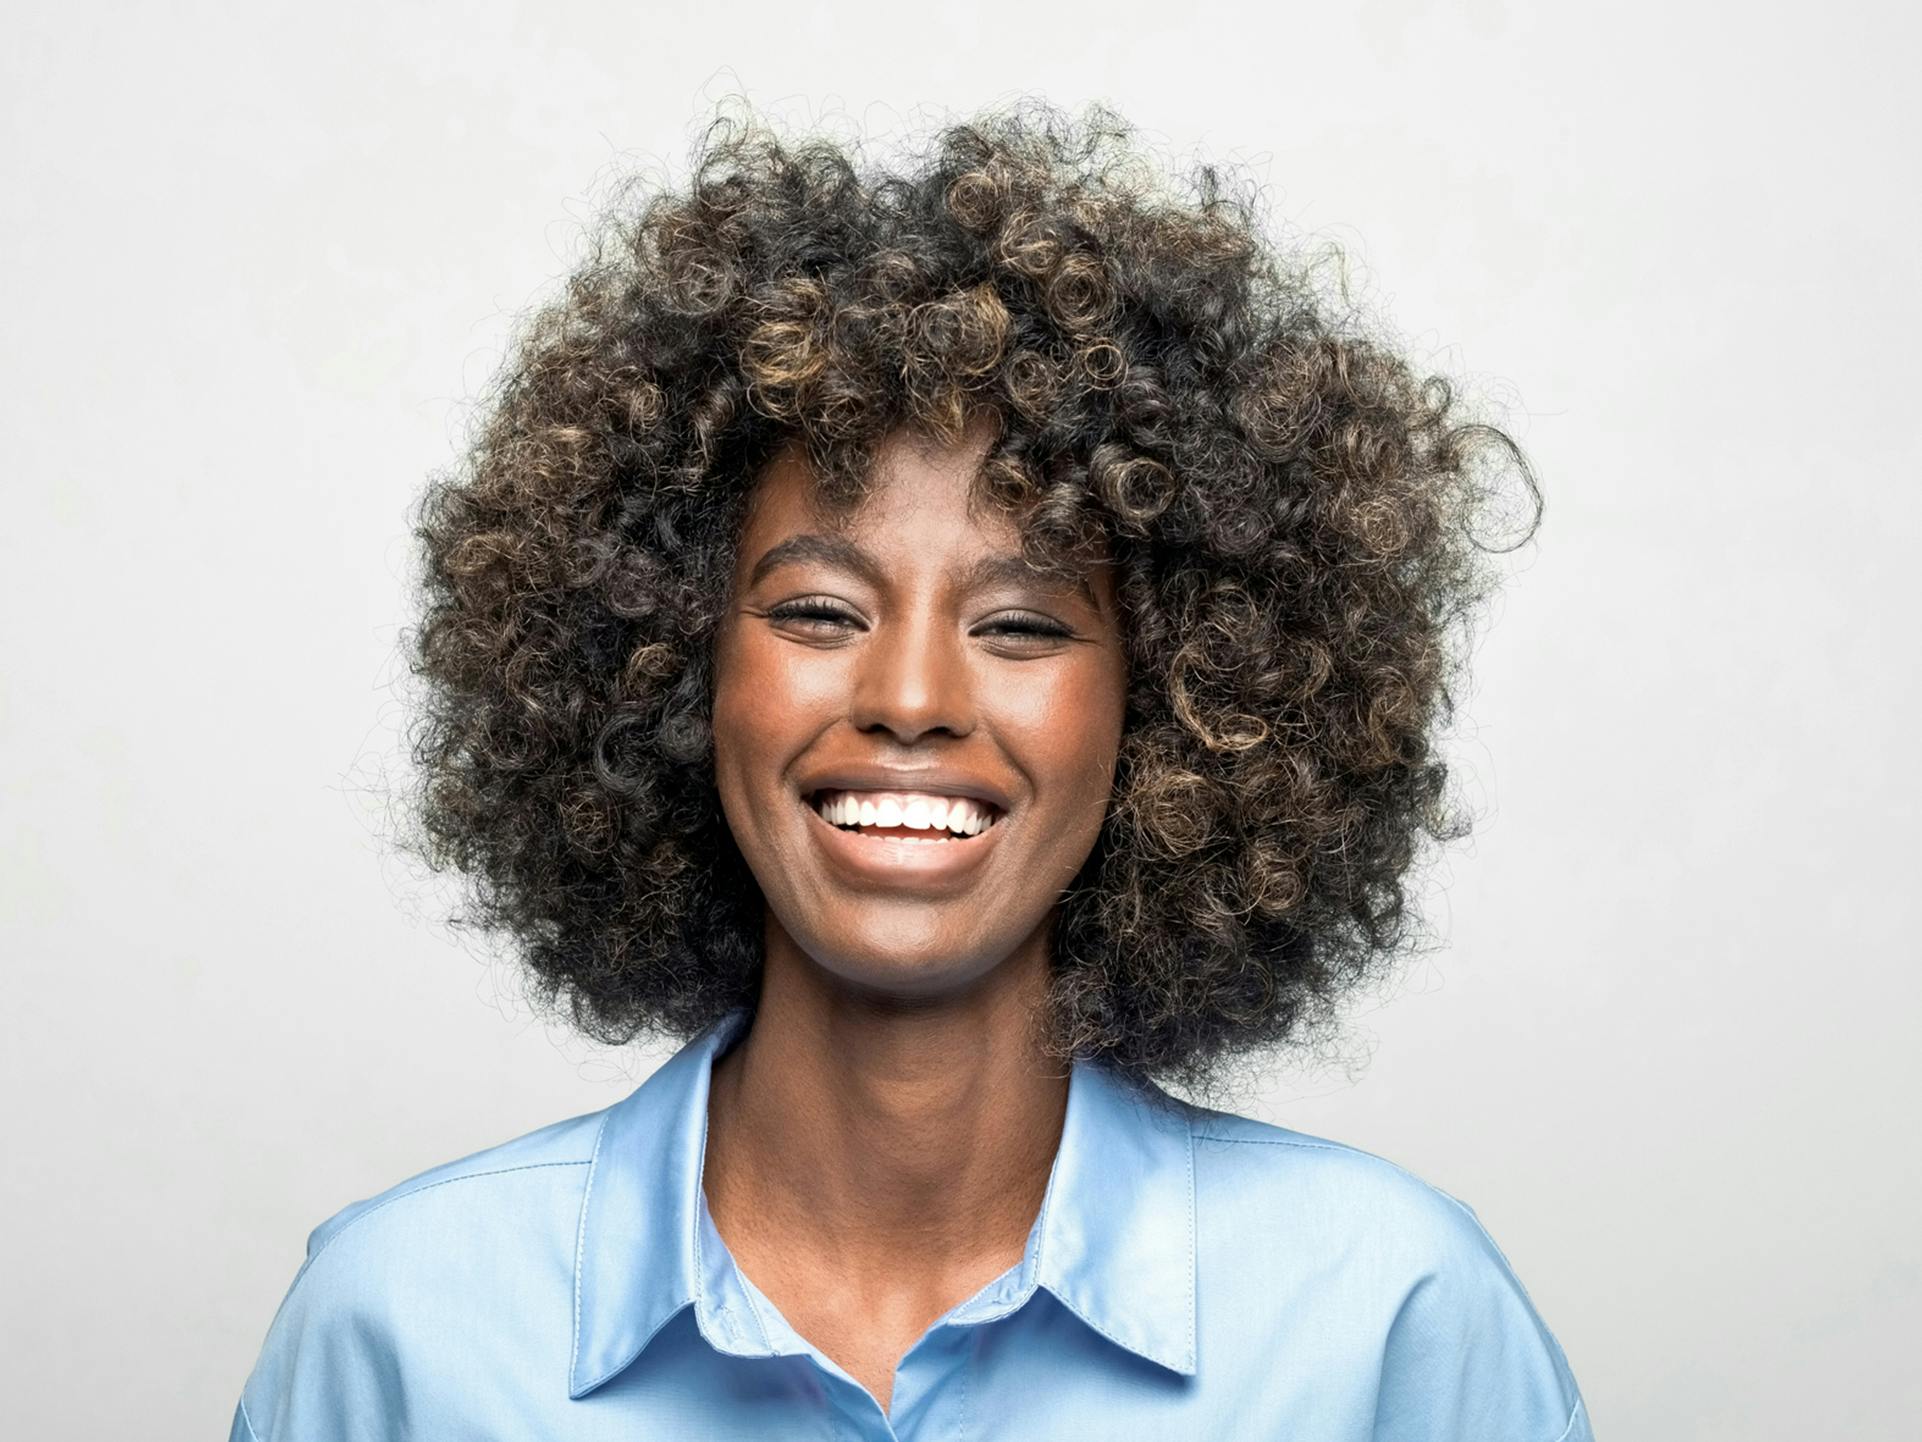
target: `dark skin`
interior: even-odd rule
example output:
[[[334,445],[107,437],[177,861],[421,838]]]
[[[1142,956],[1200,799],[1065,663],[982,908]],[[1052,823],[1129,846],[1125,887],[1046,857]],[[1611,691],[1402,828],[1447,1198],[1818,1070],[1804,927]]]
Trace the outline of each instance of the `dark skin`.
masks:
[[[1047,983],[1051,913],[1094,846],[1110,795],[1125,706],[1126,666],[1112,577],[1099,567],[1078,586],[1021,567],[1017,523],[983,501],[970,504],[972,478],[995,432],[992,414],[978,413],[954,447],[901,432],[881,449],[873,493],[839,520],[817,508],[804,459],[783,452],[759,478],[744,529],[728,614],[716,639],[715,775],[730,828],[766,899],[765,972],[754,1026],[713,1068],[703,1184],[717,1228],[739,1266],[794,1326],[889,1408],[897,1363],[934,1320],[1020,1260],[1043,1197],[1065,1118],[1067,1075],[1038,1051],[1032,1021]],[[843,829],[822,818],[810,797],[891,795],[952,795],[995,819],[978,834]]]

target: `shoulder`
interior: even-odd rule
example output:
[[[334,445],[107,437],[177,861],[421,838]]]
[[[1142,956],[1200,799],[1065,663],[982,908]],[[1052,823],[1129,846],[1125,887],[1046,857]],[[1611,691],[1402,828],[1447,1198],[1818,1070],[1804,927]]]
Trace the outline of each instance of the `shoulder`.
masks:
[[[419,1173],[341,1207],[309,1233],[305,1255],[270,1324],[260,1353],[243,1389],[234,1435],[272,1442],[354,1418],[383,1416],[400,1394],[417,1397],[453,1380],[479,1353],[540,1354],[559,1348],[550,1373],[563,1377],[571,1327],[575,1250],[583,1189],[606,1109],[555,1123]],[[475,1318],[490,1318],[515,1335],[489,1336],[476,1332]]]
[[[535,1197],[550,1184],[570,1185],[565,1173],[590,1164],[605,1109],[562,1120],[474,1153],[424,1170],[375,1194],[343,1206],[312,1230],[307,1241],[308,1264],[351,1234],[355,1245],[379,1246],[451,1216],[482,1225],[491,1217],[507,1217],[516,1200]]]
[[[1393,1161],[1353,1145],[1232,1114],[1191,1106],[1202,1301],[1209,1308],[1210,1276],[1217,1281],[1214,1300],[1230,1316],[1273,1315],[1276,1327],[1312,1351],[1315,1337],[1342,1337],[1345,1353],[1320,1359],[1325,1367],[1350,1372],[1376,1412],[1379,1436],[1438,1438],[1497,1436],[1572,1442],[1588,1436],[1580,1394],[1565,1353],[1500,1246],[1468,1203]]]
[[[1290,1232],[1299,1239],[1303,1226],[1369,1235],[1378,1245],[1391,1245],[1411,1262],[1441,1260],[1456,1254],[1476,1254],[1492,1243],[1471,1206],[1392,1160],[1350,1144],[1230,1113],[1189,1105],[1199,1203],[1231,1214],[1246,1210],[1285,1219]]]

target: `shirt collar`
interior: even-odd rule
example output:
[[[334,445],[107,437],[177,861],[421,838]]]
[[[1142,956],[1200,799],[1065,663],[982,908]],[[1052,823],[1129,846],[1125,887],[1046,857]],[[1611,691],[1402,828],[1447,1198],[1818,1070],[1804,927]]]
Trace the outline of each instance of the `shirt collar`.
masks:
[[[1194,1183],[1188,1112],[1156,1087],[1135,1084],[1104,1065],[1081,1059],[1072,1068],[1062,1137],[1039,1214],[1019,1268],[949,1316],[956,1321],[987,1321],[1020,1308],[1040,1285],[1095,1331],[1139,1356],[1187,1376],[1196,1371]],[[586,1180],[576,1253],[574,1330],[569,1396],[581,1398],[632,1364],[671,1317],[691,1303],[702,1335],[720,1350],[748,1356],[790,1350],[756,1326],[742,1276],[725,1255],[706,1209],[701,1180],[711,1066],[747,1023],[746,1009],[735,1009],[694,1037],[629,1095],[604,1113]]]

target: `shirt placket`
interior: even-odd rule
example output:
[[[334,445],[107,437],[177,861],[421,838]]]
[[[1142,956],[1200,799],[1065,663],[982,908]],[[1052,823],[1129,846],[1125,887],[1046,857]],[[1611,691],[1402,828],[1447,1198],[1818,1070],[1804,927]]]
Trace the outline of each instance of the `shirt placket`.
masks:
[[[735,1356],[788,1358],[809,1363],[819,1375],[821,1403],[835,1415],[833,1435],[868,1442],[913,1442],[937,1438],[950,1442],[969,1436],[967,1399],[979,1328],[1015,1311],[1034,1290],[1033,1246],[1025,1259],[935,1321],[904,1355],[897,1367],[888,1411],[884,1412],[873,1394],[834,1360],[800,1334],[734,1263],[703,1204],[700,1252],[703,1286],[697,1301],[697,1322],[711,1346]]]

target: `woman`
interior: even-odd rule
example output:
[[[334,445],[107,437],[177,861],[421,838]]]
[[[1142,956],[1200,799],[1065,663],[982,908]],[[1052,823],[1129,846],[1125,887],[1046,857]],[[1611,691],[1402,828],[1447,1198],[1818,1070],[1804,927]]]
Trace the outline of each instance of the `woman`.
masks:
[[[1473,444],[1490,442],[1534,486],[1507,437],[1454,416],[1449,388],[1331,321],[1209,169],[1186,200],[1155,185],[1116,118],[1025,108],[947,129],[911,174],[871,175],[825,140],[787,146],[758,125],[714,127],[689,187],[614,218],[563,297],[530,324],[462,471],[436,480],[420,515],[428,607],[418,635],[421,852],[475,878],[481,920],[517,939],[540,998],[604,1041],[665,1032],[685,1045],[626,1100],[409,1179],[319,1226],[236,1409],[233,1436],[256,1442],[317,1438],[1175,1437],[1563,1442],[1592,1435],[1564,1353],[1470,1209],[1380,1157],[1172,1097],[1158,1082],[1204,1091],[1236,1057],[1315,1036],[1407,937],[1403,884],[1420,836],[1451,834],[1432,738],[1448,710],[1449,636],[1487,586],[1474,543]]]

